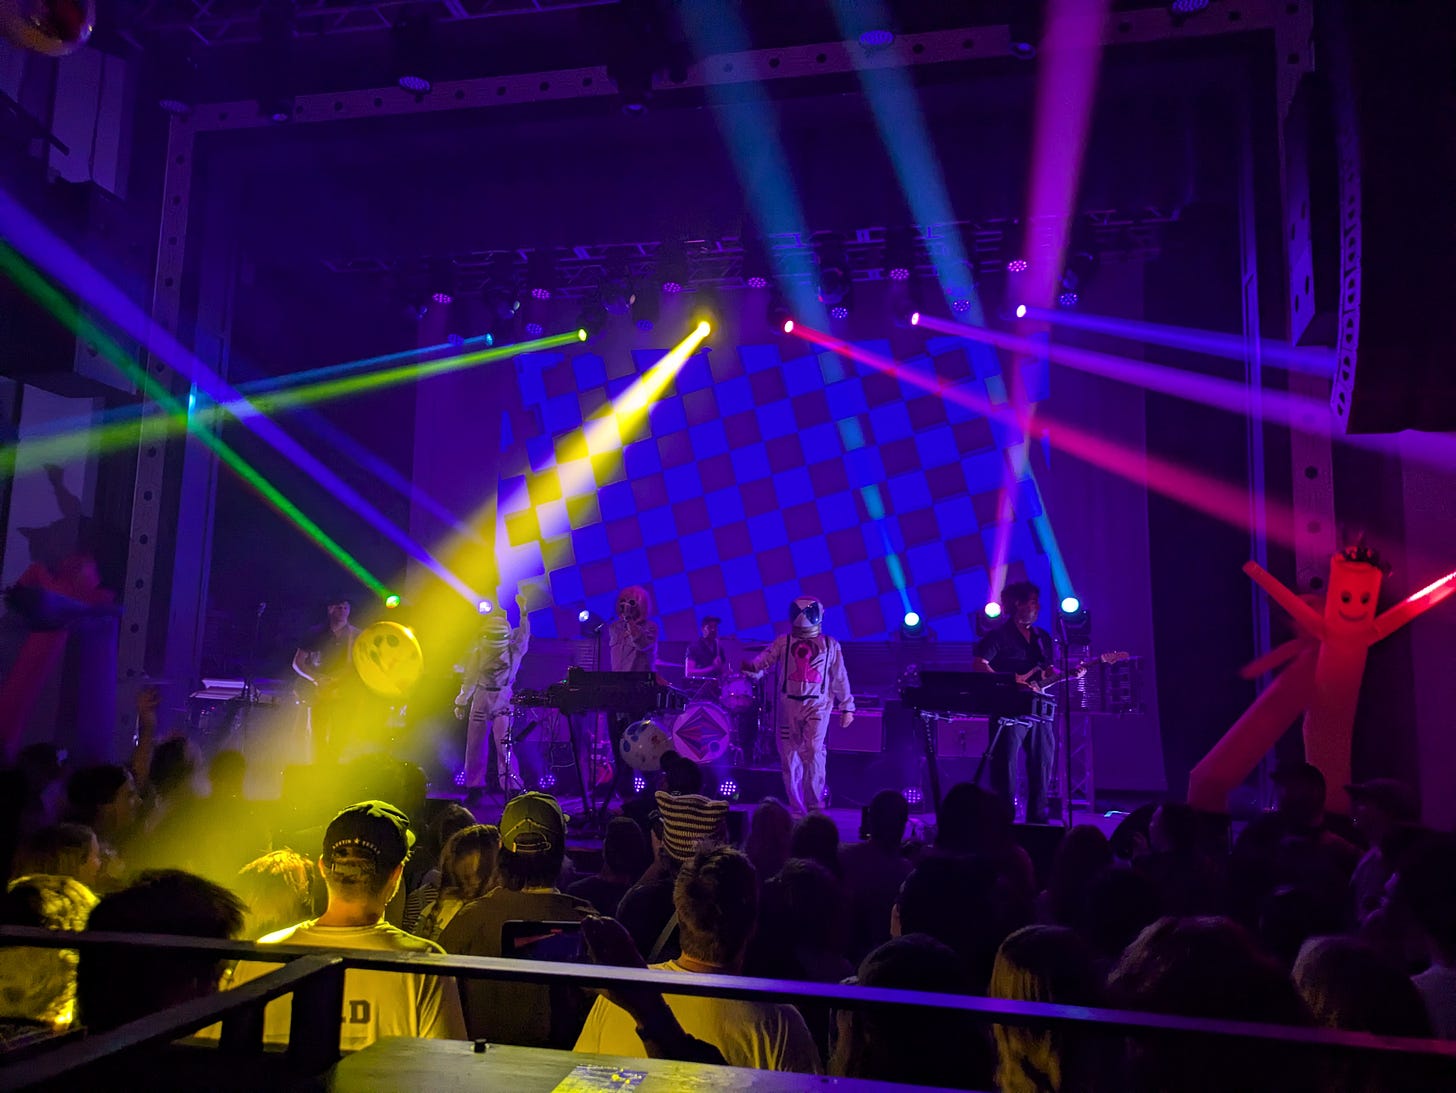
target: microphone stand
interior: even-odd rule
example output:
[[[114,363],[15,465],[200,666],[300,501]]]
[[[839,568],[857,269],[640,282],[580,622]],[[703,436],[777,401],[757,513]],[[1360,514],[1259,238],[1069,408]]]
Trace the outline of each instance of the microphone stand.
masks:
[[[1066,829],[1071,829],[1073,812],[1072,793],[1073,764],[1072,759],[1072,688],[1068,686],[1063,693],[1062,715],[1063,777],[1063,809]],[[1070,640],[1063,620],[1058,613],[1058,627],[1061,637],[1062,682],[1070,684]]]

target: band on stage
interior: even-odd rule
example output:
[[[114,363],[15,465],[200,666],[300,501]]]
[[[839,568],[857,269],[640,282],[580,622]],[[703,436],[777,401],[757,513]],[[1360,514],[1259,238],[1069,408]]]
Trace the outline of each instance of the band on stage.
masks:
[[[649,590],[635,584],[620,591],[613,616],[601,630],[599,651],[609,673],[679,699],[662,715],[661,744],[703,761],[723,757],[751,766],[775,746],[788,806],[799,815],[826,808],[826,745],[834,731],[851,725],[856,707],[841,643],[823,631],[825,605],[814,596],[802,595],[787,605],[787,630],[733,664],[715,616],[702,618],[699,639],[687,645],[682,664],[683,686],[674,688],[660,674],[659,626],[652,618]],[[530,645],[531,631],[526,599],[517,594],[518,624],[498,608],[483,615],[463,662],[462,678],[453,705],[456,718],[466,723],[464,779],[468,800],[495,787],[508,796],[524,788],[512,733],[521,706],[550,704],[550,695],[517,693],[517,676]],[[360,689],[349,665],[360,630],[350,623],[351,601],[341,595],[326,605],[326,619],[302,635],[292,662],[297,696],[307,708],[315,759],[338,759],[343,726],[359,712]],[[1038,625],[1040,590],[1029,581],[1009,583],[1002,591],[1003,620],[977,640],[965,671],[1013,678],[1017,688],[1038,692],[1066,676],[1082,676],[1086,666],[1058,671],[1052,635]],[[989,767],[990,788],[1011,800],[1019,754],[1026,752],[1026,819],[1030,824],[1048,821],[1048,786],[1057,751],[1056,729],[1051,717],[991,715],[983,767]],[[627,802],[639,771],[657,769],[642,752],[653,713],[625,703],[573,698],[570,712],[604,714],[611,750],[610,776],[597,779],[592,807],[599,815],[615,798]]]

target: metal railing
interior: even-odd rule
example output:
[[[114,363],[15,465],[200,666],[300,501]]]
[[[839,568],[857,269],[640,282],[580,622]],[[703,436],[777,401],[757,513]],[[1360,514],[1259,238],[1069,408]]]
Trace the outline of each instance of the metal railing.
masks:
[[[745,977],[507,959],[364,950],[339,950],[145,934],[75,933],[23,927],[0,927],[0,944],[81,950],[122,947],[281,963],[279,970],[227,991],[181,1004],[0,1070],[0,1091],[57,1083],[100,1064],[121,1062],[221,1023],[219,1051],[232,1055],[263,1052],[263,1010],[270,1000],[293,994],[290,1040],[284,1057],[292,1073],[319,1075],[339,1060],[345,970],[360,969],[591,988],[621,985],[650,986],[672,994],[761,1001],[816,1004],[846,1011],[893,1006],[957,1012],[988,1022],[1137,1037],[1191,1036],[1261,1042],[1294,1050],[1456,1062],[1456,1042],[1230,1020],[1181,1017],[1104,1008],[1002,1000],[987,997]]]

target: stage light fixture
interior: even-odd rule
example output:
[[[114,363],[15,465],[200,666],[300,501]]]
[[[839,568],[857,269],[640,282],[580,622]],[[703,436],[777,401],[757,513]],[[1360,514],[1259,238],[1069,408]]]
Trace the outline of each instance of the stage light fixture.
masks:
[[[1029,262],[1024,258],[1017,257],[1008,261],[1006,265],[1006,269],[1008,273],[1021,273],[1026,271],[1029,267]]]
[[[1091,642],[1092,635],[1089,611],[1079,603],[1077,610],[1070,612],[1064,611],[1058,616],[1057,623],[1067,644],[1071,646],[1088,646]]]
[[[179,116],[190,114],[196,102],[198,74],[198,65],[196,56],[189,48],[170,53],[164,50],[160,63],[158,105],[164,112]]]
[[[921,618],[917,612],[911,611],[907,611],[903,617],[903,623],[905,627],[913,629],[919,627],[921,623]]]
[[[633,774],[633,792],[639,794],[645,792],[646,788],[646,780],[642,773],[638,772]]]
[[[910,326],[918,326],[921,319],[921,313],[917,310],[910,315]]]
[[[768,326],[775,330],[781,330],[785,333],[792,333],[794,320],[786,300],[782,293],[776,289],[770,297],[766,310],[766,318]]]
[[[578,613],[579,631],[581,636],[585,638],[594,638],[601,632],[605,625],[605,621],[587,609]]]
[[[540,775],[537,781],[537,788],[543,791],[548,791],[554,788],[557,783],[557,779],[554,773],[547,771]]]
[[[1015,315],[1018,319],[1026,317],[1027,309],[1026,304],[1019,304],[1015,310]]]
[[[1002,613],[1001,605],[995,601],[991,601],[986,604],[983,609],[983,614],[989,619],[997,619],[1001,617]]]
[[[527,260],[526,273],[526,284],[529,295],[532,299],[543,302],[551,300],[556,283],[555,254],[550,248],[540,248],[531,252]]]
[[[850,305],[849,298],[852,292],[852,281],[845,248],[839,236],[833,233],[826,233],[817,240],[815,246],[815,258],[818,269],[818,274],[816,287],[818,300],[831,308],[837,305],[844,306],[846,316]]]
[[[494,606],[491,600],[487,599],[481,599],[477,604],[477,610],[479,614],[484,615],[488,614],[493,610]]]
[[[1171,0],[1170,11],[1175,15],[1185,16],[1198,13],[1206,9],[1209,5],[1209,0]]]
[[[923,792],[919,786],[906,786],[902,792],[908,804],[912,806],[920,805],[923,801]]]
[[[910,280],[915,264],[918,234],[915,228],[901,226],[889,229],[886,234],[884,265],[887,277],[892,281],[903,282]]]
[[[466,781],[466,774],[464,770],[460,769],[455,773],[453,781],[455,786],[459,788],[465,787]]]
[[[971,299],[963,297],[958,297],[952,300],[952,309],[954,313],[963,314],[971,310]]]
[[[577,618],[580,623],[584,623],[588,621],[590,617],[590,612],[584,608],[583,610],[579,611]]]
[[[259,38],[255,68],[259,91],[257,98],[261,114],[276,123],[285,123],[292,118],[294,109],[293,79],[295,12],[293,0],[266,0],[258,14]]]
[[[723,780],[719,783],[718,790],[719,796],[725,800],[736,801],[739,794],[739,787],[733,779],[729,778]]]
[[[384,600],[384,605],[387,609],[392,610],[398,608],[401,603],[401,597],[396,594],[389,594]]]
[[[1079,301],[1079,295],[1075,292],[1062,292],[1058,298],[1058,306],[1064,309],[1071,309],[1076,307]]]
[[[432,58],[431,23],[427,16],[404,14],[392,27],[393,64],[398,86],[410,94],[421,96],[432,91]]]
[[[745,283],[750,289],[766,289],[772,284],[772,268],[761,239],[755,233],[745,232],[741,240],[743,252],[743,265],[742,270]]]
[[[1063,613],[1068,615],[1075,614],[1081,609],[1081,602],[1075,595],[1068,595],[1063,597],[1060,603],[1060,607]]]
[[[895,39],[893,31],[887,28],[872,28],[861,32],[859,36],[860,44],[868,48],[883,48],[893,43]]]
[[[662,245],[658,252],[657,271],[658,282],[664,294],[675,295],[683,292],[690,279],[690,270],[685,248],[681,240],[669,240]]]
[[[1031,60],[1035,58],[1042,40],[1044,28],[1043,23],[1045,13],[1042,0],[1023,0],[1013,6],[1017,14],[1008,21],[1008,41],[1010,54],[1020,60]]]
[[[587,328],[578,328],[577,332],[577,340],[580,342],[586,342],[589,336]]]
[[[644,332],[652,331],[660,316],[660,295],[654,291],[638,291],[635,296],[631,310],[631,316],[638,330]]]
[[[711,324],[705,320],[699,322],[696,328],[696,332],[705,338],[711,334],[712,330]]]

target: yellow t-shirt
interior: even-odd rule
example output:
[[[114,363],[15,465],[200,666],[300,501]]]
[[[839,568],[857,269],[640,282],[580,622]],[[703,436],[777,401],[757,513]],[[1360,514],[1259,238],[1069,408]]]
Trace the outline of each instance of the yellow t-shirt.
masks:
[[[384,1037],[407,1037],[441,1039],[464,1039],[466,1035],[456,983],[452,977],[383,971],[353,970],[346,971],[340,1044],[343,1051],[357,1051]],[[312,920],[262,937],[258,944],[285,944],[324,948],[444,953],[438,944],[415,937],[386,922],[367,927],[320,927]],[[287,1044],[291,1017],[291,995],[269,1002],[265,1014],[264,1040],[268,1044]],[[278,963],[241,961],[233,974],[233,987],[278,970]]]
[[[822,1071],[819,1054],[802,1016],[792,1005],[694,996],[663,995],[685,1033],[718,1047],[729,1066],[815,1074]],[[573,1050],[581,1052],[644,1058],[647,1052],[636,1030],[635,1021],[626,1011],[602,998],[597,998]],[[673,960],[650,967],[690,974]]]

